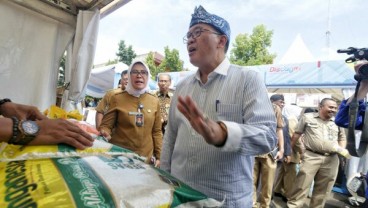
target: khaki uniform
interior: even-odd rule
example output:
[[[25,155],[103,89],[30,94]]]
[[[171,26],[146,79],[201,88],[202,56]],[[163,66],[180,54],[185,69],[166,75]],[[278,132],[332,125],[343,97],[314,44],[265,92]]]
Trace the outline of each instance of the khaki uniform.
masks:
[[[323,208],[326,201],[327,195],[331,192],[338,173],[339,160],[337,155],[328,150],[330,145],[336,145],[340,141],[345,141],[346,137],[343,129],[337,126],[332,119],[325,121],[320,118],[318,113],[308,113],[303,116],[299,122],[295,132],[300,134],[304,133],[304,143],[306,150],[303,161],[293,187],[290,198],[287,204],[289,208],[298,207],[302,207],[304,202],[304,198],[307,197],[308,192],[313,180],[315,181],[313,189],[313,193],[310,204],[309,206],[315,208]]]
[[[162,142],[161,121],[160,108],[158,99],[153,95],[147,93],[143,94],[139,97],[134,97],[125,91],[111,96],[111,104],[109,109],[103,119],[99,129],[105,131],[110,134],[112,137],[109,142],[118,146],[131,150],[148,159],[150,159],[152,155],[159,159],[160,158]],[[136,116],[139,104],[143,104],[143,108],[141,111],[143,114],[143,121],[144,123],[142,127],[136,126]],[[111,130],[115,127],[115,132],[111,135]]]
[[[106,92],[106,93],[97,106],[95,110],[100,113],[105,114],[109,108],[111,97],[115,95],[116,94],[123,92],[124,91],[120,88],[116,88],[118,89],[113,89]]]
[[[253,177],[253,207],[258,207],[257,200],[261,208],[269,208],[271,202],[273,185],[274,182],[277,163],[271,156],[270,154],[262,154],[264,155],[259,155],[255,157]],[[280,107],[273,104],[274,109],[277,123],[277,128],[282,128],[284,124],[283,125],[283,120]],[[257,195],[258,195],[257,190],[260,184],[260,192],[258,198]]]
[[[171,100],[173,93],[170,92],[166,94],[162,93],[159,91],[157,91],[155,95],[158,97],[160,105],[160,109],[162,121],[162,130],[163,134],[165,132],[165,128],[167,124],[169,111]]]

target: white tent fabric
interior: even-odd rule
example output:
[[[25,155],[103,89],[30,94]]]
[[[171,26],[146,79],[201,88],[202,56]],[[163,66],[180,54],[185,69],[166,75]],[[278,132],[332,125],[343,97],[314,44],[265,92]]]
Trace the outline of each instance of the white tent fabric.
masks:
[[[287,64],[294,63],[309,62],[317,60],[315,58],[307,47],[305,43],[300,34],[298,34],[295,38],[293,42],[286,52],[283,56],[278,63],[279,64]]]
[[[100,14],[98,10],[92,11],[80,11],[78,15],[76,33],[73,44],[71,65],[66,65],[66,71],[70,72],[69,76],[65,76],[66,82],[70,81],[70,85],[68,90],[66,90],[66,95],[69,99],[63,99],[62,108],[68,111],[71,110],[78,109],[82,112],[80,101],[83,99],[86,85],[89,78],[96,46],[99,22],[100,18]]]
[[[63,53],[67,44],[71,41],[74,33],[74,29],[71,25],[26,8],[18,4],[11,1],[0,1],[0,94],[2,98],[7,97],[16,102],[37,106],[41,110],[47,109],[50,105],[55,103],[56,97],[57,74],[58,72],[59,60]],[[69,19],[73,20],[73,16],[65,14]],[[38,4],[38,1],[33,2]]]
[[[101,67],[92,69],[91,71],[91,75],[87,83],[86,92],[87,95],[97,98],[102,98],[106,92],[107,90],[111,89],[116,88],[118,81],[123,70],[127,70],[129,68],[126,64],[122,63],[117,63],[119,64],[115,64]]]

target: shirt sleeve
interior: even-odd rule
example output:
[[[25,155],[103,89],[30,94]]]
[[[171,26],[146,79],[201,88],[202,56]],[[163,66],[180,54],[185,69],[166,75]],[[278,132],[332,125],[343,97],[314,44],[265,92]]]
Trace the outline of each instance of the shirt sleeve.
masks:
[[[162,136],[163,138],[161,127],[161,120],[160,107],[158,102],[157,105],[157,110],[156,112],[154,124],[152,132],[153,136],[152,134],[153,139],[154,149],[153,153],[156,158],[156,159],[160,160],[161,156],[162,142]]]
[[[282,117],[282,113],[280,107],[279,107],[275,105],[273,105],[275,113],[277,125],[277,128],[283,128],[284,126],[283,118]]]
[[[178,120],[176,119],[175,118],[177,102],[177,96],[178,98],[177,92],[173,97],[169,110],[169,120],[164,136],[161,154],[160,163],[160,168],[170,173],[171,171],[171,164],[172,156],[174,149],[176,141],[178,130]]]
[[[110,102],[110,107],[106,114],[104,116],[102,120],[101,124],[99,128],[100,131],[103,130],[111,135],[112,131],[113,128],[117,118],[116,113],[117,102],[114,96],[112,96]]]
[[[291,141],[290,136],[288,130],[289,132],[289,123],[286,117],[285,116],[284,121],[283,133],[284,139],[284,155],[286,156],[290,156],[291,154],[291,148],[290,143]]]
[[[336,115],[335,120],[336,125],[340,126],[341,127],[348,128],[349,122],[349,106],[350,105],[346,104],[347,100],[343,100],[340,105],[339,108],[339,109]],[[358,114],[356,120],[356,129],[358,130],[362,130],[366,105],[363,101],[359,101]]]
[[[111,96],[111,91],[110,91],[106,93],[99,103],[95,109],[98,112],[104,114]]]
[[[239,151],[241,154],[248,155],[257,155],[270,152],[276,145],[277,141],[276,130],[276,120],[272,105],[268,97],[267,90],[259,72],[248,72],[246,84],[242,90],[245,92],[242,107],[243,114],[242,117],[243,122],[239,123],[230,121],[226,121],[226,116],[224,119],[220,119],[226,126],[228,130],[228,136],[224,146],[220,148],[222,151],[229,152]]]

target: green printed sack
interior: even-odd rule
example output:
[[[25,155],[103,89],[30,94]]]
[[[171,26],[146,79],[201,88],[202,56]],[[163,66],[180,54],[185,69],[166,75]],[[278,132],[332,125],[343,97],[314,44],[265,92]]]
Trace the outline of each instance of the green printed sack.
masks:
[[[26,160],[20,160],[13,157],[10,161],[1,160],[0,165],[0,183],[3,184],[0,188],[0,207],[38,207],[42,208],[57,207],[63,207],[67,208],[74,207],[119,207],[123,208],[128,207],[208,207],[219,207],[223,204],[207,197],[203,194],[191,188],[164,171],[163,171],[145,163],[135,156],[133,158],[134,153],[128,154],[122,151],[122,155],[116,155],[100,154],[92,156],[87,156],[79,157],[61,154],[57,157],[49,158],[38,158]]]

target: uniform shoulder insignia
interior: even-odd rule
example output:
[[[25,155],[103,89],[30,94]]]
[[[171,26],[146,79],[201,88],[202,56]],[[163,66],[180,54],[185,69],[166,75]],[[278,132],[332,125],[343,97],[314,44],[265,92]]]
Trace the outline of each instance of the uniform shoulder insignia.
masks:
[[[152,95],[157,97],[157,91],[149,91],[148,94]]]
[[[118,89],[120,90],[116,90],[114,94],[117,95],[117,94],[121,94],[125,92],[124,90]]]
[[[155,92],[151,92],[151,91],[146,94],[150,95],[154,97],[157,97],[157,94]]]

